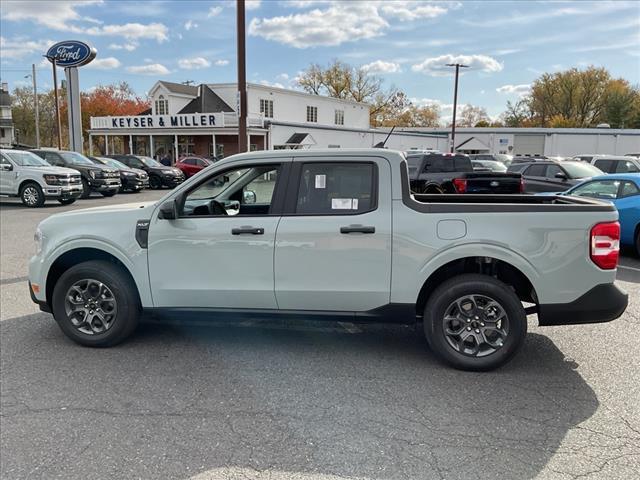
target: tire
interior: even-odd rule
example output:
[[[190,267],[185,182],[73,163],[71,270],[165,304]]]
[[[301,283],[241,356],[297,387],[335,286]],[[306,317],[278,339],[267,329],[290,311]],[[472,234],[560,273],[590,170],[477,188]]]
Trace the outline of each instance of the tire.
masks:
[[[149,183],[150,189],[161,189],[162,187],[162,182],[161,178],[156,175],[150,175],[149,178]]]
[[[22,203],[26,206],[30,208],[38,208],[43,206],[45,202],[44,194],[41,187],[37,183],[33,182],[28,182],[21,187],[20,192],[20,196]]]
[[[635,238],[635,250],[636,256],[640,257],[640,225],[636,227]]]
[[[100,193],[105,197],[113,197],[118,192],[115,190],[109,190],[111,191],[106,191]]]
[[[109,347],[120,343],[132,334],[137,326],[141,311],[140,302],[135,284],[122,268],[108,261],[88,261],[76,265],[64,272],[55,285],[52,296],[52,309],[55,320],[67,337],[79,344],[91,347]],[[68,308],[73,304],[66,298],[74,284],[78,288],[74,304],[87,313],[86,305],[95,309],[96,314],[92,315],[91,324],[82,321],[84,315],[79,313],[68,315]],[[102,318],[96,318],[97,312],[101,312]],[[103,294],[99,297],[95,294],[98,290]],[[100,283],[107,288],[99,287]],[[115,313],[109,315],[109,310]],[[92,314],[95,310],[89,310]]]
[[[81,196],[79,197],[83,199],[87,199],[89,198],[91,194],[91,190],[88,182],[86,179],[82,178],[82,182],[83,190]]]
[[[434,352],[441,360],[457,369],[472,371],[485,371],[494,369],[507,363],[522,347],[527,331],[527,321],[525,312],[521,302],[509,286],[491,276],[476,274],[464,274],[452,278],[441,284],[430,296],[424,310],[424,329],[428,344]],[[500,323],[491,321],[496,318],[492,313],[502,313]],[[467,310],[462,307],[472,306],[475,310]],[[467,299],[473,295],[473,302]],[[498,304],[498,309],[491,306]],[[450,334],[446,333],[445,324]],[[447,321],[445,316],[452,320]]]
[[[73,204],[76,200],[76,198],[69,198],[67,199],[60,199],[57,201],[61,204],[66,206],[67,205]]]

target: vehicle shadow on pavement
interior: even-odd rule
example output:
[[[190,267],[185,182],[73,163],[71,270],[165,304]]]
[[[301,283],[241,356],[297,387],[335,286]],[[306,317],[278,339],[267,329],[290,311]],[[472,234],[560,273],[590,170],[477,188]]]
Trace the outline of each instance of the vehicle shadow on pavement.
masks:
[[[599,399],[548,337],[530,333],[523,351],[508,366],[490,373],[459,372],[437,363],[418,332],[406,327],[307,322],[233,324],[219,321],[207,327],[145,323],[129,342],[112,349],[90,349],[75,345],[61,333],[49,315],[37,314],[0,322],[2,374],[2,478],[38,477],[91,478],[257,478],[333,479],[342,478],[397,479],[404,478],[534,478],[558,449],[568,431],[595,414]]]

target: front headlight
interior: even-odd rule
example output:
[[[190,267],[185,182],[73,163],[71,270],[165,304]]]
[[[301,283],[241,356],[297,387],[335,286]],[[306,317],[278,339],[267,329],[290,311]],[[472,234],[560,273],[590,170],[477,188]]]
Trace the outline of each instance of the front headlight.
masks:
[[[176,174],[171,170],[166,170],[168,171],[163,171],[163,174],[167,176],[173,176]]]
[[[43,175],[43,178],[45,182],[49,185],[59,185],[60,183],[60,179],[61,178],[56,175]]]
[[[128,172],[124,171],[126,172],[122,172],[123,175],[128,177],[132,177],[136,176],[136,174],[132,172]]]
[[[36,255],[39,255],[42,251],[44,237],[41,230],[37,228],[34,234],[35,250]]]

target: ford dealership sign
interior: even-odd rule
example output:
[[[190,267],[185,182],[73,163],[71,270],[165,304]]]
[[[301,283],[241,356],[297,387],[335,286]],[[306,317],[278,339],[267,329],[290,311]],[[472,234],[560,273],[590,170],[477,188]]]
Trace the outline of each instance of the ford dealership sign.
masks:
[[[76,67],[88,64],[94,59],[97,53],[96,49],[81,41],[66,41],[57,43],[50,47],[45,56],[52,62],[53,62],[54,57],[57,65],[61,67]]]

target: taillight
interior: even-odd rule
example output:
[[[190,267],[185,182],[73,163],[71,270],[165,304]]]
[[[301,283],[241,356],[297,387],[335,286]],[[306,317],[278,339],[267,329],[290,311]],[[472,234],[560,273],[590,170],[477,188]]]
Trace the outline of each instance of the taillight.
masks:
[[[590,255],[591,260],[599,267],[606,270],[615,269],[617,265],[619,257],[620,242],[620,224],[617,222],[609,222],[595,225],[591,230]]]
[[[453,184],[455,188],[457,193],[465,193],[467,188],[467,180],[465,179],[460,178],[457,178],[453,179]]]
[[[525,181],[523,176],[521,176],[520,179],[519,189],[519,193],[524,193],[525,189]]]

